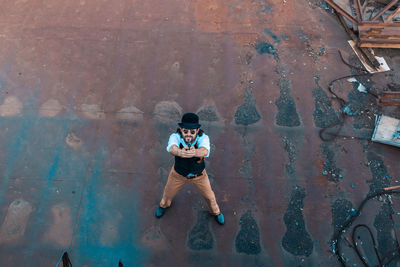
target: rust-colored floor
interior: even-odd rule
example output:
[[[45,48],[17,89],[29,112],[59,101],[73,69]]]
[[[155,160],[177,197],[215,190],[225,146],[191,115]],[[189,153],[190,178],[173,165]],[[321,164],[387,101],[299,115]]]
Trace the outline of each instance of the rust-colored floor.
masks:
[[[347,42],[348,38],[329,8],[321,1],[250,0],[132,1],[122,0],[106,1],[36,1],[1,1],[0,14],[0,266],[55,266],[64,251],[68,252],[74,266],[116,266],[119,260],[127,266],[339,266],[330,246],[333,233],[367,194],[400,182],[400,148],[370,142],[375,112],[399,118],[400,110],[392,107],[380,109],[373,97],[359,93],[351,83],[345,81],[336,85],[336,89],[356,114],[346,120],[342,133],[366,138],[361,140],[339,138],[331,142],[324,142],[318,137],[319,129],[336,120],[339,107],[331,99],[327,86],[332,79],[355,73],[340,60],[337,50],[341,49],[349,63],[359,64]],[[195,187],[188,185],[180,191],[167,213],[160,220],[153,217],[174,158],[165,151],[169,135],[176,130],[178,122],[184,112],[198,112],[204,130],[211,138],[212,148],[206,168],[227,224],[220,226],[209,216],[204,202]],[[396,246],[393,228],[399,230],[399,201],[394,196],[391,203],[385,198],[369,204],[359,221],[370,225],[378,239],[378,248],[381,254]],[[398,50],[377,50],[387,61],[393,71],[358,80],[378,92],[390,88],[400,90],[400,54]],[[350,249],[345,251],[350,263],[361,266]]]

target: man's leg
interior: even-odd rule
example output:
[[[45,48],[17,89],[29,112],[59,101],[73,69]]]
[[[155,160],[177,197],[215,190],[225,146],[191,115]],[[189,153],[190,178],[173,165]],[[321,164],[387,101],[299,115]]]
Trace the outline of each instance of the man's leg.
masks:
[[[208,175],[207,174],[206,170],[204,170],[202,176],[189,180],[189,181],[193,182],[200,192],[205,199],[211,214],[215,215],[219,215],[220,214],[220,210],[218,205],[216,201],[215,195],[211,187]]]
[[[178,174],[174,169],[174,167],[172,167],[165,187],[162,199],[160,203],[160,207],[163,208],[167,208],[170,206],[173,199],[179,190],[184,186],[187,181],[188,180],[184,177]]]

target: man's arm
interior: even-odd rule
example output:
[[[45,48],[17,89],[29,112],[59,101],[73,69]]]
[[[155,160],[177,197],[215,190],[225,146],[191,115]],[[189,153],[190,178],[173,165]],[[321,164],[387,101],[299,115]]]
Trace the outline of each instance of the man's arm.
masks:
[[[172,145],[169,152],[173,155],[176,156],[184,158],[200,157],[204,157],[208,154],[208,150],[206,148],[202,147],[198,148],[200,149],[196,149],[193,147],[192,146],[189,150],[187,146],[186,148],[180,149],[175,145]]]
[[[205,147],[201,147],[197,149],[195,149],[195,157],[199,157],[200,158],[204,157],[208,155],[208,149],[205,148]]]

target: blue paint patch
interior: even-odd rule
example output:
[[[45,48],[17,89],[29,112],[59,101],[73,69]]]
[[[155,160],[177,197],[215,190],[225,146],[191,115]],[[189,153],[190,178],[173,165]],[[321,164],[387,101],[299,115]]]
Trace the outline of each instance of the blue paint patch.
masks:
[[[55,192],[58,194],[59,192],[57,187],[63,187],[57,184],[56,190],[54,190],[54,179],[59,177],[60,162],[65,158],[67,158],[65,154],[65,143],[64,139],[68,131],[69,120],[65,119],[61,121],[61,124],[57,123],[52,123],[48,120],[43,121],[39,119],[37,127],[33,128],[29,135],[32,140],[28,140],[28,142],[33,148],[33,152],[29,151],[28,158],[35,163],[33,164],[38,166],[36,171],[42,172],[41,177],[45,177],[44,181],[46,181],[44,191],[41,195],[41,197],[36,214],[37,220],[34,222],[35,226],[30,233],[30,240],[38,240],[41,229],[45,223],[45,214],[48,207],[49,200],[54,198]],[[32,257],[37,251],[35,247],[27,252],[26,253],[28,257]],[[82,177],[86,172],[86,167],[81,170]],[[48,153],[49,150],[54,151],[53,154]],[[47,149],[43,150],[44,146],[48,146]],[[49,168],[44,171],[40,168]],[[33,175],[39,175],[34,172],[33,170]]]
[[[58,167],[59,163],[59,156],[57,153],[54,158],[53,163],[49,171],[48,178],[49,180],[55,177]]]
[[[267,42],[260,42],[254,46],[256,50],[259,54],[270,54],[275,55],[277,51],[276,51],[275,47],[271,44]]]
[[[280,43],[280,41],[277,35],[272,32],[268,29],[264,29],[264,32],[274,39],[274,41],[275,45],[279,43]]]
[[[90,168],[91,172],[86,181],[87,185],[83,193],[82,202],[82,209],[77,228],[77,233],[75,238],[77,242],[71,254],[75,254],[75,262],[81,265],[87,264],[89,266],[115,266],[120,259],[125,266],[146,266],[145,260],[149,251],[136,244],[140,243],[139,228],[140,217],[137,211],[137,204],[139,200],[139,194],[133,194],[125,189],[114,186],[110,188],[105,187],[109,178],[102,171],[107,153],[102,145],[96,154],[94,162]],[[116,230],[114,238],[111,240],[103,235],[104,230],[108,228],[106,223],[111,221]]]
[[[24,154],[26,145],[26,141],[29,136],[29,134],[36,123],[36,117],[30,115],[26,115],[21,118],[1,118],[1,124],[4,128],[4,125],[11,125],[15,123],[17,128],[7,140],[10,140],[6,147],[4,152],[6,156],[3,170],[1,174],[2,180],[0,188],[0,207],[4,199],[4,194],[8,187],[9,180],[12,176],[16,169],[16,167],[21,158]]]

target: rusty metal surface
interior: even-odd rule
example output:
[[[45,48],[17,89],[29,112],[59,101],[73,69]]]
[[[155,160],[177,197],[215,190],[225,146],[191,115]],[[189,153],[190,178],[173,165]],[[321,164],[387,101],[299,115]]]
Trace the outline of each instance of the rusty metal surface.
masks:
[[[124,266],[322,266],[336,266],[337,262],[331,251],[330,242],[334,231],[367,194],[399,182],[399,149],[369,142],[374,124],[373,112],[380,111],[375,99],[361,93],[349,83],[343,82],[337,89],[357,115],[347,120],[343,130],[345,134],[366,137],[364,141],[339,139],[328,143],[320,141],[319,129],[338,119],[336,105],[332,103],[326,87],[332,79],[355,73],[341,62],[336,49],[344,50],[353,65],[358,62],[347,43],[347,37],[328,6],[318,1],[221,1],[202,0],[184,1],[2,1],[0,16],[0,260],[1,266],[55,266],[64,251],[68,251],[74,266],[115,266],[120,258]],[[174,159],[165,150],[169,135],[175,130],[182,113],[195,111],[199,114],[204,131],[211,137],[212,149],[207,166],[212,185],[227,222],[221,227],[207,214],[205,204],[195,187],[187,186],[182,189],[163,218],[158,220],[153,216]],[[376,201],[360,218],[378,232],[379,248],[383,253],[394,244],[390,217],[398,212],[386,201]],[[394,71],[359,80],[366,86],[382,90],[389,84],[397,88],[399,82],[400,55],[394,51],[381,51]],[[399,108],[385,107],[384,113],[399,118]],[[348,258],[355,261],[351,251],[347,251]]]

